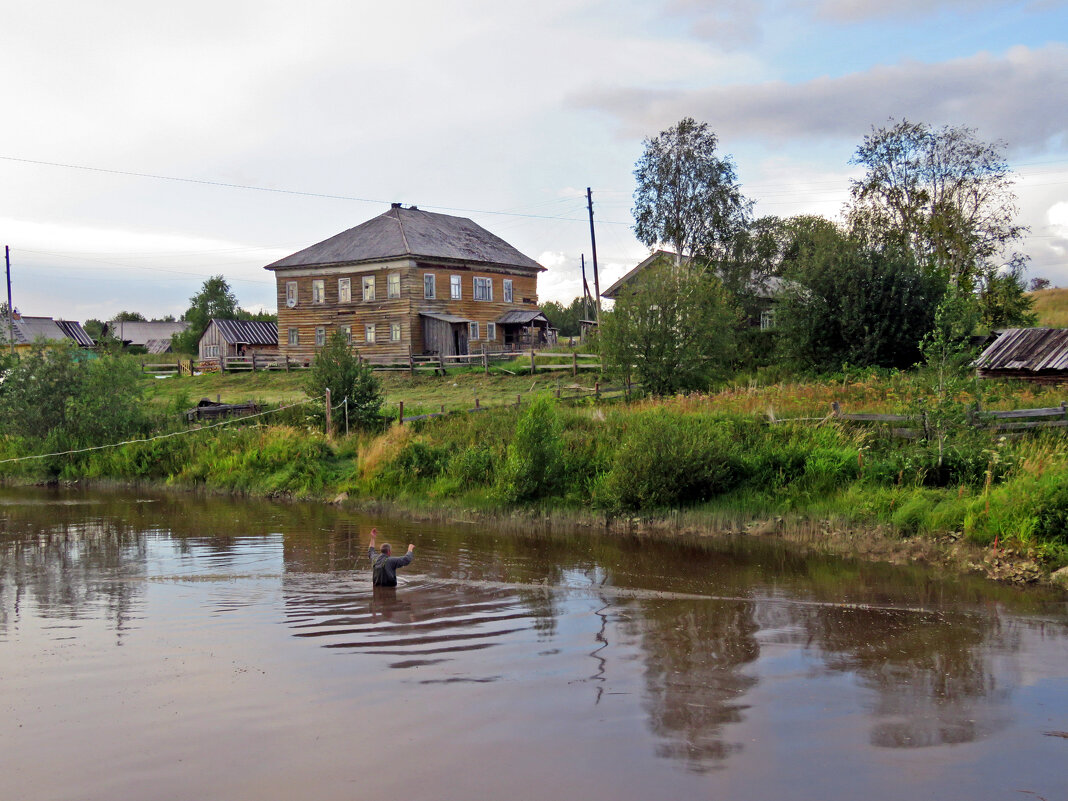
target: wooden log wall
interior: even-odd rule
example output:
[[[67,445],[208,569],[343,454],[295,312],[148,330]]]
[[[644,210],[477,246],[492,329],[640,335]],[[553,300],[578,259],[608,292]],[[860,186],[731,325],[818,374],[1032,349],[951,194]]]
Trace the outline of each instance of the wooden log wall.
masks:
[[[398,357],[428,352],[432,345],[425,340],[422,311],[454,315],[479,324],[479,338],[468,342],[468,351],[503,343],[503,331],[496,325],[495,340],[487,340],[488,325],[510,309],[537,309],[537,272],[528,269],[395,260],[374,265],[353,265],[276,271],[279,343],[279,354],[301,361],[312,361],[317,351],[316,335],[319,328],[325,340],[339,328],[350,327],[353,347],[369,358]],[[475,277],[491,279],[492,301],[474,300]],[[374,300],[363,300],[363,277],[374,278]],[[425,274],[434,275],[435,298],[424,298]],[[399,275],[399,297],[388,298],[390,274]],[[339,280],[348,278],[352,300],[341,302]],[[461,298],[451,298],[451,278],[454,274],[460,276]],[[286,305],[288,282],[296,282],[296,306]],[[512,281],[512,302],[504,302],[504,279]],[[313,301],[314,281],[322,281],[322,301]],[[375,325],[375,342],[367,342],[367,325]],[[295,331],[296,344],[290,344],[290,331]],[[393,325],[399,325],[399,332],[394,332]]]

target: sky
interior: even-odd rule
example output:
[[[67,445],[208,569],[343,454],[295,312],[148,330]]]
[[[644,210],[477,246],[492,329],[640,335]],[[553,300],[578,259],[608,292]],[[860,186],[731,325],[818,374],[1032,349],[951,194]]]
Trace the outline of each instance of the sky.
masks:
[[[126,1],[13,0],[0,6],[0,109],[0,245],[10,246],[13,302],[22,313],[76,320],[107,319],[122,310],[180,316],[208,276],[223,274],[245,309],[275,309],[274,277],[264,265],[379,215],[395,202],[472,219],[549,268],[539,279],[540,300],[567,302],[581,293],[580,259],[592,260],[585,188],[592,188],[601,288],[606,288],[649,253],[632,235],[633,170],[645,141],[687,116],[710,124],[759,215],[840,214],[858,168],[848,163],[865,134],[896,119],[973,127],[979,140],[999,143],[1016,176],[1018,221],[1031,229],[1020,249],[1031,257],[1027,275],[1068,285],[1068,0],[1003,3],[986,0],[605,0],[408,0],[398,3],[244,0],[189,0],[179,5]]]

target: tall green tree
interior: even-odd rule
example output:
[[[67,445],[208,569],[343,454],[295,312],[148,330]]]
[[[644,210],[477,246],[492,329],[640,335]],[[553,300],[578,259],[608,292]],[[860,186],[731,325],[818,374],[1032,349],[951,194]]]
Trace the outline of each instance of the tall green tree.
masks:
[[[206,280],[199,292],[190,298],[190,306],[183,315],[183,319],[191,324],[185,332],[172,337],[172,348],[177,351],[187,353],[194,353],[201,337],[213,318],[234,319],[238,308],[237,298],[222,275],[215,275]]]
[[[644,149],[634,171],[637,184],[634,196],[634,231],[639,240],[651,248],[665,243],[681,256],[716,260],[749,218],[751,203],[741,193],[732,158],[717,154],[718,138],[708,125],[688,117],[643,143]]]
[[[872,130],[857,149],[851,163],[865,167],[865,176],[852,182],[849,216],[855,231],[867,233],[880,240],[892,234],[910,250],[920,264],[942,272],[968,292],[974,290],[983,277],[994,274],[1003,263],[1024,260],[1012,250],[1028,229],[1016,223],[1016,199],[1012,189],[1014,177],[1003,156],[1003,142],[987,143],[977,139],[974,130],[963,126],[933,127],[925,123],[891,120],[888,126]]]
[[[610,373],[626,380],[638,380],[649,393],[663,395],[685,390],[705,390],[735,355],[735,332],[738,320],[737,310],[719,280],[705,272],[676,269],[674,265],[660,263],[650,267],[618,296],[613,310],[603,314],[599,334],[600,349],[606,368]]]
[[[1018,263],[1004,266],[997,271],[983,275],[979,282],[977,294],[982,326],[989,330],[1007,327],[1030,327],[1036,325],[1038,317],[1033,308],[1033,299],[1027,294],[1022,265]]]
[[[373,429],[381,424],[380,412],[383,400],[380,384],[371,367],[361,364],[359,357],[343,333],[338,329],[328,339],[324,347],[318,352],[305,384],[305,392],[310,398],[319,399],[324,397],[327,389],[331,390],[331,400],[335,405],[347,398],[349,422],[356,428]]]

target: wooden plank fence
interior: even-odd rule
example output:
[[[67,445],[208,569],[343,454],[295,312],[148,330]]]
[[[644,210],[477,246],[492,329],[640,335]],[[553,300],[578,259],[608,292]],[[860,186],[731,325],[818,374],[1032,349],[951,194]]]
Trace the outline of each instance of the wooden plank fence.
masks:
[[[1016,432],[1033,429],[1068,428],[1068,402],[1062,401],[1060,406],[1054,407],[997,411],[983,411],[978,406],[969,413],[971,425],[995,431]],[[843,413],[840,403],[836,401],[832,403],[832,418],[844,422],[888,424],[892,435],[904,438],[916,438],[930,435],[930,426],[927,414],[912,415],[859,413]],[[920,427],[894,427],[902,422]]]

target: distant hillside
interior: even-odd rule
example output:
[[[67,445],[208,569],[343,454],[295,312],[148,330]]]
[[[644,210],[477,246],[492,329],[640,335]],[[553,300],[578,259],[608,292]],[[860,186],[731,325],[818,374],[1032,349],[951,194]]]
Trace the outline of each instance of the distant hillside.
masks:
[[[1038,327],[1068,327],[1068,288],[1050,288],[1027,294],[1034,300],[1034,311],[1038,314]]]

